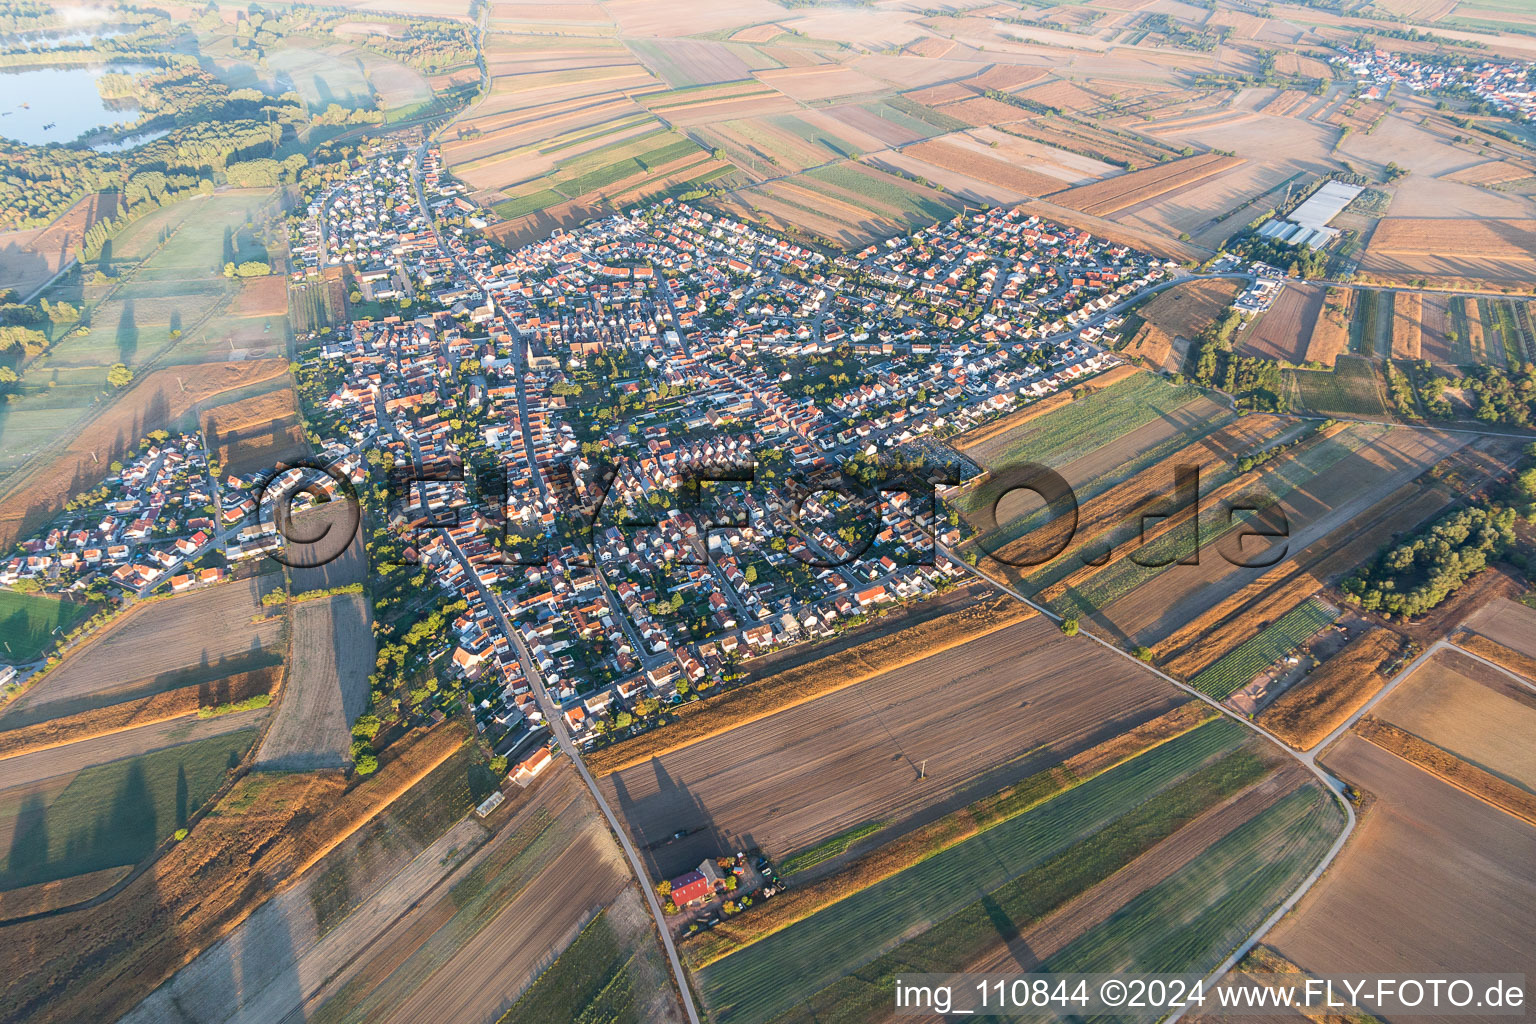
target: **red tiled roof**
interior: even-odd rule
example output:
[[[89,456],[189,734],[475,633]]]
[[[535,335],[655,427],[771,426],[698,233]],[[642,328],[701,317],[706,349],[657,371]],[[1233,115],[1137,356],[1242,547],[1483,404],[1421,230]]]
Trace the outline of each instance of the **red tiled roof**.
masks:
[[[703,874],[697,871],[693,871],[672,880],[670,898],[679,907],[710,894],[713,890],[713,886]]]

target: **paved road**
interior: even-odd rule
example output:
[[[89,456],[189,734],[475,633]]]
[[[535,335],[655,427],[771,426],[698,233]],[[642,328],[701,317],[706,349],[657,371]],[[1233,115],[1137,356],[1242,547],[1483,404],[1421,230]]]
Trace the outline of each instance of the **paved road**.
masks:
[[[583,761],[557,705],[549,695],[539,668],[524,646],[519,634],[512,626],[499,599],[475,574],[467,558],[452,537],[443,531],[443,538],[496,617],[499,626],[514,645],[538,703],[561,750],[568,754],[623,849],[631,869],[653,913],[661,939],[671,964],[684,1008],[691,1024],[701,1024],[686,977],[659,900],[637,851]]]

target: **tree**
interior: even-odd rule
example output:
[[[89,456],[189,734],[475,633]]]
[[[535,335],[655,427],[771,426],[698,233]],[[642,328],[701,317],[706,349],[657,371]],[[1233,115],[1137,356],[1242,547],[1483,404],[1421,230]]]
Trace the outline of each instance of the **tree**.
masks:
[[[1077,618],[1073,617],[1069,617],[1062,620],[1060,627],[1062,633],[1068,636],[1074,636],[1078,634],[1079,630],[1079,622]]]
[[[757,583],[758,575],[755,565],[749,565],[746,569],[744,575],[745,582],[750,585]]]
[[[133,379],[133,373],[122,363],[116,363],[109,370],[107,376],[107,384],[119,389],[127,386]]]
[[[358,758],[355,763],[355,770],[358,776],[366,776],[370,775],[376,771],[378,767],[378,762],[376,756],[369,754]]]
[[[657,895],[667,896],[671,894],[672,890],[672,883],[668,880],[663,880],[655,884]]]
[[[497,755],[490,759],[490,768],[492,772],[498,776],[503,776],[507,773],[509,765],[508,757],[501,755]]]

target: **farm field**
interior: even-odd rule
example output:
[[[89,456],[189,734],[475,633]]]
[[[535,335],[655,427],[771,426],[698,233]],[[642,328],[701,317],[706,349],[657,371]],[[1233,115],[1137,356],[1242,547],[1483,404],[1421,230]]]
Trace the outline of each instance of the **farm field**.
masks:
[[[1327,737],[1388,683],[1387,670],[1397,659],[1403,645],[1402,638],[1388,629],[1374,627],[1357,636],[1304,679],[1293,684],[1260,712],[1255,721],[1298,750],[1310,750]]]
[[[1139,509],[1156,500],[1173,483],[1172,471],[1158,466],[1199,464],[1204,472],[1227,472],[1235,458],[1264,444],[1287,427],[1274,417],[1254,416],[1238,420],[1217,402],[1202,396],[1129,431],[1056,469],[1072,488],[1079,505],[1078,532],[1084,544],[1100,531],[1129,523]],[[1022,565],[1040,558],[1061,540],[1049,531],[1041,539],[1029,536],[1048,521],[1044,503],[1031,499],[1027,513],[1013,506],[1018,499],[996,494],[1008,482],[994,483],[985,479],[950,501],[978,532],[973,545],[1006,565],[1005,574],[1012,578]]]
[[[1531,658],[1536,658],[1536,610],[1513,601],[1499,599],[1488,603],[1465,623],[1467,627],[1495,642]]]
[[[1455,965],[1474,962],[1489,972],[1522,971],[1529,963],[1529,950],[1536,935],[1536,828],[1479,801],[1354,735],[1345,735],[1324,758],[1329,770],[1377,799],[1335,864],[1295,909],[1263,941],[1304,970],[1322,974],[1345,962],[1358,972],[1390,972],[1411,961],[1420,970],[1456,970]]]
[[[1304,355],[1304,361],[1321,363],[1329,369],[1334,367],[1339,356],[1350,350],[1350,326],[1357,292],[1353,289],[1339,288],[1330,286],[1325,291],[1322,305],[1314,324]]]
[[[988,894],[1104,828],[1217,755],[1233,750],[1244,738],[1242,728],[1228,721],[1215,721],[1169,741],[1039,804],[868,888],[859,891],[704,968],[698,975],[700,990],[714,1017],[724,1024],[770,1020],[874,958],[906,934],[933,926],[980,895]],[[789,988],[775,981],[788,975],[801,982]]]
[[[1287,282],[1269,310],[1243,332],[1235,346],[1241,353],[1297,364],[1306,359],[1316,323],[1322,314],[1326,292],[1322,285]]]
[[[1174,385],[1154,374],[1138,373],[1119,380],[1102,389],[1073,389],[1077,399],[1063,405],[1053,403],[1046,413],[1000,433],[986,425],[976,433],[959,437],[957,445],[966,455],[984,466],[1002,466],[1030,460],[1058,467],[1183,406],[1202,396],[1194,387]]]
[[[201,417],[201,427],[210,452],[224,470],[233,474],[272,470],[279,462],[309,454],[310,448],[303,434],[295,393],[290,387],[212,407],[204,411]]]
[[[255,909],[252,891],[277,895],[304,875],[305,871],[461,748],[466,735],[463,728],[451,723],[431,733],[412,732],[392,744],[375,775],[348,781],[337,775],[252,773],[245,776],[195,824],[186,840],[171,844],[107,902],[95,908],[9,925],[10,934],[32,952],[9,962],[8,1000],[0,1006],[0,1021],[61,1022],[85,1019],[118,1019],[205,948],[217,941]],[[96,964],[96,970],[69,969],[85,962]]]
[[[66,633],[77,623],[88,617],[93,612],[89,605],[42,594],[30,594],[9,590],[0,590],[0,641],[5,648],[7,660],[20,664],[34,660],[40,656],[56,630]]]
[[[1369,359],[1340,355],[1331,370],[1288,369],[1287,374],[1294,383],[1294,394],[1298,405],[1306,411],[1321,415],[1340,415],[1363,418],[1388,418],[1388,412],[1380,373]]]
[[[1176,338],[1193,339],[1210,326],[1243,288],[1242,282],[1234,280],[1213,279],[1179,284],[1160,293],[1135,311],[1137,316]]]
[[[41,286],[60,269],[79,247],[87,231],[99,220],[114,216],[117,211],[116,193],[102,192],[83,197],[44,227],[0,232],[0,291],[13,290],[23,298]]]
[[[927,817],[981,789],[994,789],[1171,707],[1178,695],[1154,677],[1092,645],[1065,639],[1049,621],[1035,617],[932,657],[601,779],[601,783],[641,851],[680,828],[702,828],[700,833],[642,854],[656,877],[668,877],[690,867],[712,851],[756,844],[776,857],[807,847],[865,822],[915,811]],[[925,760],[925,796],[918,805],[910,788]],[[1071,681],[1090,673],[1097,685],[1085,693]],[[870,729],[870,708],[879,708],[883,728]],[[793,784],[799,794],[793,803],[783,800],[784,786]]]
[[[225,770],[234,765],[255,740],[256,732],[248,716],[243,728],[129,758],[78,769],[61,792],[49,800],[33,793],[20,798],[10,829],[11,836],[0,880],[0,889],[11,889],[135,863],[148,854],[208,799],[223,781]],[[29,772],[21,762],[47,756],[40,753],[8,762],[7,771]]]
[[[1244,686],[1260,671],[1287,655],[1303,641],[1334,621],[1338,613],[1314,597],[1300,604],[1191,679],[1191,685],[1217,699],[1225,699]]]
[[[0,728],[14,728],[183,686],[211,681],[228,675],[281,662],[281,617],[269,618],[258,601],[265,586],[261,577],[144,603],[127,612],[77,648],[0,712]]]
[[[1069,548],[1046,562],[1040,560],[1062,545],[1062,525],[1035,537],[1030,534],[1046,522],[1043,509],[1023,514],[998,505],[997,492],[1009,484],[984,480],[959,508],[980,534],[976,544],[992,557],[987,568],[1001,572],[1028,592],[1037,592],[1065,579],[1089,563],[1097,564],[1106,549],[1137,539],[1142,528],[1140,516],[1168,509],[1177,477],[1174,466],[1197,467],[1207,488],[1223,484],[1238,474],[1239,460],[1296,438],[1305,430],[1300,424],[1270,415],[1236,416],[1205,398],[1185,407],[1197,415],[1189,422],[1166,414],[1154,423],[1136,428],[1112,442],[1059,469],[1081,498]],[[988,513],[994,506],[1004,522],[994,525]]]
[[[361,1020],[418,1021],[426,1003],[474,1019],[497,1020],[544,970],[555,970],[551,955],[568,947],[601,911],[630,949],[629,978],[637,993],[653,993],[648,1020],[679,1020],[680,1012],[671,1002],[651,924],[627,875],[620,853],[603,828],[596,809],[572,772],[557,766],[477,851],[452,867],[445,879],[414,906],[393,897],[384,902],[395,918],[375,916],[376,943],[334,977],[323,974],[324,961],[307,967],[306,1003],[314,1009],[307,1018],[322,1024]],[[322,953],[333,961],[350,956],[343,943],[359,938],[350,916],[341,934],[323,940]]]
[[[1201,533],[1205,550],[1198,565],[1171,564],[1194,538],[1188,527],[1156,536],[1137,558],[1149,567],[1125,557],[1112,558],[1103,569],[1055,582],[1044,594],[1062,614],[1087,615],[1108,634],[1131,645],[1153,645],[1197,622],[1216,627],[1201,615],[1264,574],[1256,568],[1243,568],[1241,564],[1260,565],[1280,553],[1279,569],[1289,571],[1286,552],[1304,551],[1327,538],[1314,554],[1320,561],[1305,568],[1320,579],[1341,573],[1356,564],[1338,552],[1370,544],[1358,557],[1365,557],[1397,530],[1387,509],[1361,516],[1440,460],[1462,448],[1466,439],[1432,432],[1356,425],[1301,450],[1299,456],[1267,462],[1243,493],[1267,494],[1263,523],[1287,525],[1284,541],[1244,544],[1239,551],[1229,547],[1236,539],[1225,536],[1233,524],[1212,521]],[[1214,493],[1206,498],[1207,509],[1225,500]]]
[[[348,593],[296,602],[290,606],[292,660],[289,679],[256,762],[264,770],[300,770],[343,767],[350,762],[351,726],[369,705],[368,677],[375,663],[370,611],[364,594]]]
[[[1139,855],[1171,836],[1178,836],[1176,857],[1189,857],[1189,840],[1180,830],[1199,820],[1197,848],[1215,842],[1274,799],[1269,781],[1240,798],[1243,814],[1205,813],[1263,779],[1271,770],[1238,726],[1223,719],[1166,742],[1034,806],[707,966],[699,976],[706,1001],[720,1021],[868,1019],[888,1005],[893,977],[915,970],[966,970],[1002,945],[995,934],[1022,931],[1086,891],[1101,898],[1111,876],[1122,900],[1158,881],[1157,869],[1142,876]],[[826,987],[809,997],[800,987],[788,992],[770,980],[787,972]],[[1010,970],[1035,958],[1032,944],[1007,955]],[[1179,953],[1206,956],[1219,950],[1191,944]],[[830,942],[838,945],[838,955],[816,954]],[[1262,893],[1261,902],[1279,898],[1277,886]],[[895,945],[894,949],[861,967],[859,963]],[[1213,833],[1212,820],[1225,827]]]
[[[1049,972],[1096,970],[1157,973],[1180,970],[1208,973],[1247,938],[1323,858],[1344,824],[1343,813],[1319,785],[1311,783],[1293,792],[1207,848],[1183,870],[1136,897],[1114,915],[1044,963]]]
[[[1382,219],[1369,241],[1361,268],[1364,273],[1388,280],[1424,277],[1444,281],[1506,282],[1516,284],[1529,280],[1536,271],[1536,258],[1531,252],[1527,241],[1536,227],[1536,220],[1393,218]]]
[[[1469,763],[1532,792],[1536,792],[1536,756],[1527,740],[1536,724],[1536,691],[1524,688],[1504,674],[1454,650],[1441,650],[1423,663],[1372,710],[1372,714]]]
[[[1109,215],[1187,187],[1212,176],[1222,174],[1244,162],[1240,158],[1224,157],[1217,154],[1204,154],[1137,171],[1076,188],[1055,197],[1052,201],[1092,215]]]

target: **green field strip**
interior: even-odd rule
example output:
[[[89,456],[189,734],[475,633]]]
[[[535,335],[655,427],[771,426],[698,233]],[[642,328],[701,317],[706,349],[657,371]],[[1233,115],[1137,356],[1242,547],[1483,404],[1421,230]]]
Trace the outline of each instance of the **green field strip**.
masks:
[[[1300,643],[1335,621],[1338,615],[1316,598],[1309,598],[1198,674],[1190,683],[1195,688],[1219,700],[1223,700],[1245,685],[1261,671],[1293,652]]]
[[[764,1021],[789,1008],[803,993],[817,991],[896,945],[915,926],[936,924],[971,903],[978,893],[990,893],[1127,814],[1219,754],[1233,749],[1246,737],[1246,729],[1229,719],[1217,719],[1144,753],[1032,809],[1007,820],[706,967],[696,978],[719,1024]],[[786,976],[797,979],[794,987],[783,984]]]
[[[1249,749],[1241,748],[1206,766],[1120,818],[1101,831],[965,907],[952,916],[811,997],[787,1019],[832,1022],[878,1019],[880,1009],[892,1006],[895,979],[909,973],[961,972],[996,948],[1000,931],[1017,935],[1126,866],[1218,804],[1265,778],[1270,768]]]
[[[944,133],[967,130],[972,127],[969,123],[945,114],[933,108],[898,94],[886,98],[882,101],[894,110],[924,123]]]
[[[806,176],[872,201],[879,202],[907,215],[911,219],[946,220],[954,215],[954,208],[896,183],[897,179],[884,180],[855,170],[845,164],[810,169]]]
[[[216,791],[226,774],[257,739],[258,729],[248,728],[83,769],[52,802],[22,800],[17,814],[16,835],[0,870],[0,889],[12,889],[139,862],[182,825]]]
[[[43,594],[27,594],[12,590],[0,590],[0,638],[7,661],[21,664],[35,660],[41,656],[57,630],[62,634],[90,615],[93,609],[91,605],[63,600]],[[102,374],[94,370],[74,372],[85,374],[90,380],[77,382],[77,386],[88,386],[92,392],[99,392],[104,385]],[[39,394],[58,388],[39,388]]]
[[[1177,874],[1140,894],[1108,919],[1047,960],[1040,970],[1053,973],[1081,972],[1208,973],[1256,929],[1324,857],[1342,825],[1342,815],[1334,802],[1310,782],[1211,845]]]
[[[886,827],[889,821],[870,821],[830,837],[783,860],[780,866],[781,871],[786,874],[802,871],[843,854],[855,844]]]
[[[999,467],[1030,460],[1057,469],[1156,419],[1168,415],[1204,394],[1196,385],[1174,385],[1154,373],[1138,373],[1105,387],[1090,391],[1087,395],[1035,419],[1013,432],[1007,445],[993,451],[990,440],[974,447],[973,454],[986,447],[985,464]]]

